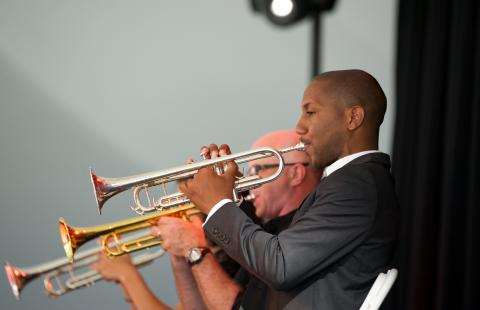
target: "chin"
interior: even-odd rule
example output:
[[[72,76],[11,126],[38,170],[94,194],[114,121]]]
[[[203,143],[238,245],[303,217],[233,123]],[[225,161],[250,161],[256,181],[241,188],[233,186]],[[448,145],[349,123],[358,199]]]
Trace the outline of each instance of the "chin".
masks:
[[[260,212],[255,212],[255,216],[258,218],[262,219],[263,217],[263,213],[262,212],[258,213]]]
[[[323,168],[322,165],[316,157],[310,156],[310,164],[313,168],[318,169]]]
[[[253,205],[255,209],[255,214],[256,216],[260,216],[259,214],[263,213],[262,212],[261,207],[260,209],[260,205],[259,207],[258,204],[253,203]]]
[[[314,161],[312,161],[312,167],[316,169],[324,169],[327,165]]]

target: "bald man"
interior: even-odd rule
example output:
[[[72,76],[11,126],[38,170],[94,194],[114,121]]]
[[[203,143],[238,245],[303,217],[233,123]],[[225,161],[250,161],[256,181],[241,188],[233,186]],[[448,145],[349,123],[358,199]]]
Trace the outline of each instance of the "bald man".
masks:
[[[157,226],[153,229],[154,233],[160,232],[163,242],[162,246],[170,253],[176,281],[177,290],[185,308],[192,304],[195,299],[188,299],[193,284],[198,290],[207,309],[229,309],[241,306],[246,309],[255,309],[264,302],[269,302],[278,296],[274,290],[244,269],[238,272],[234,280],[225,273],[214,258],[210,251],[200,251],[200,256],[192,263],[186,263],[185,258],[189,259],[192,249],[207,249],[206,239],[201,228],[176,218],[162,217],[158,222]],[[243,204],[241,212],[251,215],[253,221],[260,224],[271,233],[278,233],[287,227],[297,209],[308,194],[314,189],[322,174],[322,170],[309,167],[309,156],[305,152],[294,151],[284,155],[285,166],[283,172],[276,180],[251,191],[254,207],[253,211],[248,204]],[[251,148],[270,147],[278,149],[298,144],[300,140],[300,136],[292,130],[282,130],[266,134],[253,144]],[[278,160],[273,158],[264,158],[249,163],[249,173],[265,177],[272,175],[278,169]]]
[[[283,154],[285,165],[283,173],[274,182],[268,183],[250,191],[254,198],[253,203],[256,216],[263,221],[262,228],[272,234],[277,234],[288,227],[296,211],[303,201],[318,183],[322,173],[322,169],[316,169],[309,166],[310,159],[305,152],[295,151]],[[236,275],[236,280],[245,290],[238,295],[234,309],[241,307],[245,309],[263,309],[285,298],[284,292],[275,290],[253,274],[250,274],[248,270],[243,268]],[[300,140],[299,135],[293,131],[284,130],[269,133],[260,138],[253,144],[251,148],[270,147],[279,149],[298,144]],[[251,172],[266,177],[272,175],[278,167],[278,159],[270,157],[254,161],[249,163]]]
[[[323,73],[316,77],[305,90],[301,105],[301,115],[296,127],[313,167],[321,168],[325,167],[322,180],[311,194],[304,201],[295,214],[289,227],[278,234],[268,232],[242,213],[231,200],[236,171],[236,163],[230,162],[226,173],[219,176],[209,169],[201,169],[194,178],[181,183],[180,188],[202,212],[208,215],[203,227],[208,237],[218,244],[234,259],[268,285],[285,294],[270,303],[257,308],[280,309],[359,309],[377,275],[390,267],[398,228],[398,204],[390,168],[390,157],[378,150],[378,135],[386,108],[386,97],[376,79],[366,72],[359,70],[344,70]],[[228,146],[219,148],[214,144],[202,151],[207,156],[228,153]]]
[[[253,202],[256,216],[262,219],[271,219],[283,216],[298,208],[303,199],[310,193],[318,182],[319,178],[319,171],[309,171],[308,167],[310,159],[305,152],[294,151],[284,154],[285,169],[281,176],[274,182],[268,183],[260,187],[249,191],[254,198]],[[279,149],[295,145],[299,143],[299,135],[293,131],[283,130],[269,133],[260,138],[252,145],[252,149],[263,147],[270,147]],[[272,175],[276,170],[278,166],[278,159],[271,157],[250,162],[250,170],[262,177],[266,177]]]

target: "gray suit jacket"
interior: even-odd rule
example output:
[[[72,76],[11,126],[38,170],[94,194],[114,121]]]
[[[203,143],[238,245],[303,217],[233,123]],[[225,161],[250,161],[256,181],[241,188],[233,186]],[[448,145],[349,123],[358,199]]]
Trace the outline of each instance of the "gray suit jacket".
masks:
[[[398,224],[398,204],[394,188],[393,179],[390,173],[390,160],[387,154],[375,153],[359,157],[322,180],[301,205],[288,228],[277,235],[268,234],[232,202],[217,210],[204,226],[207,236],[225,250],[227,254],[238,262],[251,273],[275,289],[275,293],[259,302],[258,309],[358,309],[378,274],[389,267],[392,259]]]

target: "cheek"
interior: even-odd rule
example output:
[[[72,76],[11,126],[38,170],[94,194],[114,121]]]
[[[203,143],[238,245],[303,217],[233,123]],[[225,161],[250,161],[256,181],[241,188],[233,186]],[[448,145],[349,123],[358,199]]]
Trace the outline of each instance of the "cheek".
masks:
[[[338,121],[332,117],[333,118],[326,118],[319,120],[313,124],[312,125],[312,132],[317,140],[324,142],[331,138],[329,137],[335,136],[338,131]]]
[[[316,135],[320,134],[326,130],[328,126],[326,126],[327,122],[325,119],[321,118],[317,118],[313,120],[310,123],[309,127],[311,132]]]
[[[259,197],[257,202],[259,207],[263,209],[269,208],[268,206],[275,200],[277,196],[277,192],[278,184],[267,183],[261,187],[261,189],[259,192]]]
[[[270,191],[270,184],[268,183],[263,185],[255,191],[255,195],[258,195],[259,197],[259,199],[265,199],[262,197],[268,196]]]

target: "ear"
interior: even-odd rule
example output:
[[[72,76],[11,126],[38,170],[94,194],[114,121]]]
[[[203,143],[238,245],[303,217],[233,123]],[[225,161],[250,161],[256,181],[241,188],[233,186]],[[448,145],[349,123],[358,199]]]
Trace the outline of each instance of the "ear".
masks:
[[[346,118],[347,116],[347,129],[352,130],[354,130],[361,126],[364,120],[365,116],[365,110],[362,106],[358,105],[354,105],[354,106],[347,108],[346,113],[347,113]]]
[[[306,175],[306,170],[307,168],[302,164],[295,164],[290,168],[288,172],[289,180],[289,185],[292,187],[300,185],[304,180]]]

